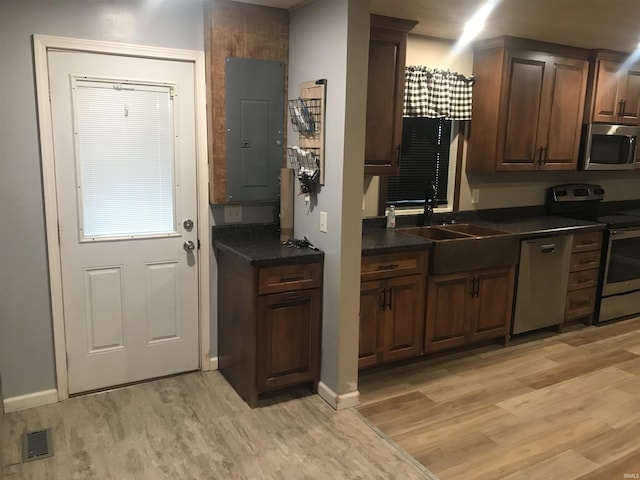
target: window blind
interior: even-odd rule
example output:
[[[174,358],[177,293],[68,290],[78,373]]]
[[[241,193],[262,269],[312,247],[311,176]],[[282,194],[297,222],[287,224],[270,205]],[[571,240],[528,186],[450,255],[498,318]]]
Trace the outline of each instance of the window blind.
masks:
[[[77,81],[75,87],[75,117],[82,226],[81,238],[163,234],[175,232],[174,151],[174,132],[173,103],[170,86],[125,85],[96,81]]]
[[[406,206],[423,206],[429,182],[433,182],[436,188],[438,205],[443,206],[447,204],[447,193],[451,136],[451,121],[443,118],[433,118],[417,117],[417,118],[403,118],[402,143],[400,159],[400,174],[396,176],[389,176],[387,182],[387,205]]]

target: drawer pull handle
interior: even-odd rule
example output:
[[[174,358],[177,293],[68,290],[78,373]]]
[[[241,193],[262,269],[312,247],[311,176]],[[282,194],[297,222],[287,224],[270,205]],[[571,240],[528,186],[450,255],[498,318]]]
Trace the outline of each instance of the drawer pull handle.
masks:
[[[291,301],[300,300],[303,298],[302,295],[296,294],[292,295],[289,295],[282,298],[283,301]]]
[[[583,300],[575,302],[575,306],[580,306],[587,305],[591,302],[588,300]]]
[[[578,283],[583,283],[588,282],[591,280],[588,278],[580,278],[579,280],[578,278]]]
[[[304,279],[304,277],[300,276],[297,276],[293,277],[281,277],[280,279],[280,283],[284,283],[291,282],[299,281]]]
[[[595,261],[595,259],[593,258],[585,258],[587,259],[583,259],[579,262],[582,264],[594,263]]]
[[[397,264],[389,264],[387,265],[379,265],[377,270],[381,271],[382,270],[391,270],[399,267],[399,265]]]

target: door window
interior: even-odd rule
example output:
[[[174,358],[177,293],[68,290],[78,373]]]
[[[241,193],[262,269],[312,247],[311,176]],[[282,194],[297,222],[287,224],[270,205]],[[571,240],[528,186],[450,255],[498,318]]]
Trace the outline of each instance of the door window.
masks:
[[[170,235],[176,233],[176,203],[175,166],[174,87],[165,85],[147,85],[77,78],[73,80],[74,119],[80,239],[85,241]]]

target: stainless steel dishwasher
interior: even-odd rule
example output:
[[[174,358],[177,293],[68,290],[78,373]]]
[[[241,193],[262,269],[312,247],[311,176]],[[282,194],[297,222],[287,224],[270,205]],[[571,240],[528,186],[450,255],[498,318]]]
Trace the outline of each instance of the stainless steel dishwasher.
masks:
[[[512,333],[516,334],[562,323],[564,316],[573,240],[573,234],[564,234],[526,240],[521,241],[521,248],[514,318]]]

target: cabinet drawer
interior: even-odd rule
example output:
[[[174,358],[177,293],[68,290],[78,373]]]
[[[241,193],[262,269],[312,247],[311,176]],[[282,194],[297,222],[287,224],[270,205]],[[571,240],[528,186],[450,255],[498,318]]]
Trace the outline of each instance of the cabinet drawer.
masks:
[[[361,263],[361,280],[365,281],[406,275],[419,274],[426,272],[427,266],[427,257],[428,253],[424,251],[408,252],[381,255],[363,256]]]
[[[573,272],[592,269],[598,269],[600,261],[600,251],[598,250],[596,251],[591,251],[576,253],[572,253],[571,260],[570,271]]]
[[[565,312],[565,320],[568,320],[583,317],[592,314],[595,306],[596,296],[596,288],[587,288],[573,291],[568,293]]]
[[[580,233],[574,234],[573,249],[573,253],[577,253],[579,252],[600,250],[602,245],[602,237],[603,235],[601,231],[595,231],[591,232]]]
[[[304,264],[283,265],[261,268],[258,274],[258,295],[313,288],[321,286],[322,266],[319,262],[318,263]]]
[[[592,269],[590,270],[586,270],[574,272],[570,273],[569,278],[567,291],[571,291],[584,288],[591,288],[597,285],[599,269]]]

